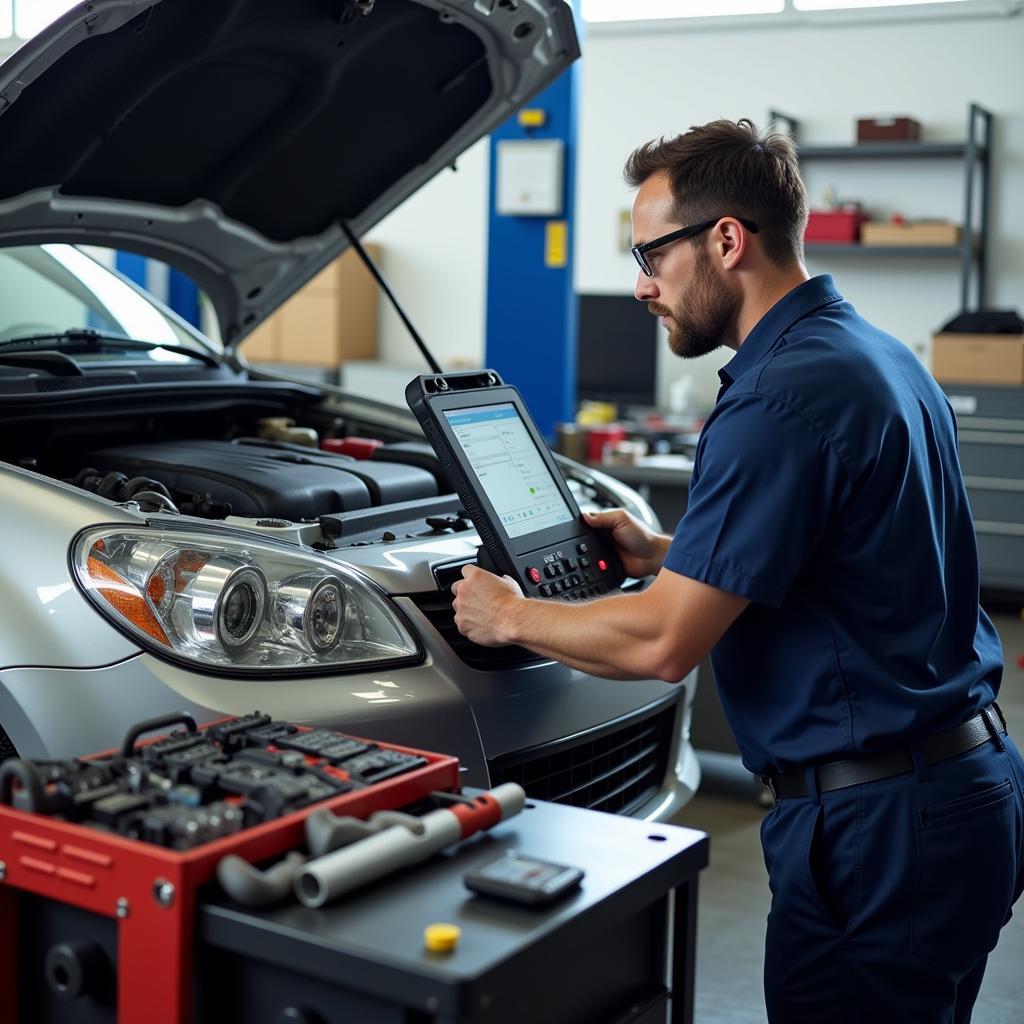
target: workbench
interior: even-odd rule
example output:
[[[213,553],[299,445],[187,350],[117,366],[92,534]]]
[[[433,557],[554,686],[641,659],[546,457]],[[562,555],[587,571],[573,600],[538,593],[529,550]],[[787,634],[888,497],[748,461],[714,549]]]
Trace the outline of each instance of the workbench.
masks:
[[[317,911],[292,902],[272,910],[252,911],[213,897],[199,908],[195,1021],[205,1024],[519,1024],[686,1024],[692,1021],[698,873],[708,862],[708,839],[703,833],[560,805],[532,802],[517,816],[400,875],[390,877]],[[580,890],[543,910],[472,894],[463,886],[462,875],[512,849],[539,859],[576,866],[586,871]],[[427,952],[422,935],[427,924],[452,922],[463,931],[456,949],[449,953]]]

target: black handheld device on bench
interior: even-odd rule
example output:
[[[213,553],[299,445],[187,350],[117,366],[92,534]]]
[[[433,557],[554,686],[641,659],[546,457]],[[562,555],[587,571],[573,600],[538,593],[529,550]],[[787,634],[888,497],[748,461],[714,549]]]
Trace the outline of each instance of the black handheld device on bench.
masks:
[[[514,577],[528,596],[577,600],[606,593],[621,585],[625,574],[609,532],[593,529],[584,522],[575,500],[517,389],[504,383],[495,371],[480,371],[419,376],[406,387],[406,399],[457,492],[482,541],[478,563],[490,571]]]

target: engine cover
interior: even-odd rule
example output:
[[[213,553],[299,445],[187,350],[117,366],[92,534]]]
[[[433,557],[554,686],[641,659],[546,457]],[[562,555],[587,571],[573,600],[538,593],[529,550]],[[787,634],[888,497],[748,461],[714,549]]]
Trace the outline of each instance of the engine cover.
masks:
[[[422,468],[398,463],[366,461],[291,445],[200,440],[183,440],[107,448],[87,455],[88,464],[99,469],[149,477],[162,483],[175,495],[209,495],[216,501],[231,504],[231,514],[252,518],[266,517],[308,521],[323,515],[436,496],[439,492],[435,476]]]

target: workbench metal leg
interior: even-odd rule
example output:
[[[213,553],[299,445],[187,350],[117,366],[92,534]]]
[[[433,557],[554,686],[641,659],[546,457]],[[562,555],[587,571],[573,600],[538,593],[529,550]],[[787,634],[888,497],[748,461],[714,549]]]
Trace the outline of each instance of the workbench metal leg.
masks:
[[[693,1024],[697,933],[698,880],[695,875],[689,882],[685,883],[674,890],[673,931],[671,977],[671,1005],[670,1024]]]

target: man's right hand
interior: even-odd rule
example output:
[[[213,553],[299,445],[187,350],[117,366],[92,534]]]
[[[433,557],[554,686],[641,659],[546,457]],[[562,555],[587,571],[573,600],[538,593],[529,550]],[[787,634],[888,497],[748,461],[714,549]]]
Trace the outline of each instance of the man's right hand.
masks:
[[[624,509],[619,508],[601,512],[585,512],[584,516],[589,527],[610,530],[627,575],[638,579],[657,574],[660,570],[671,538],[650,530]]]

